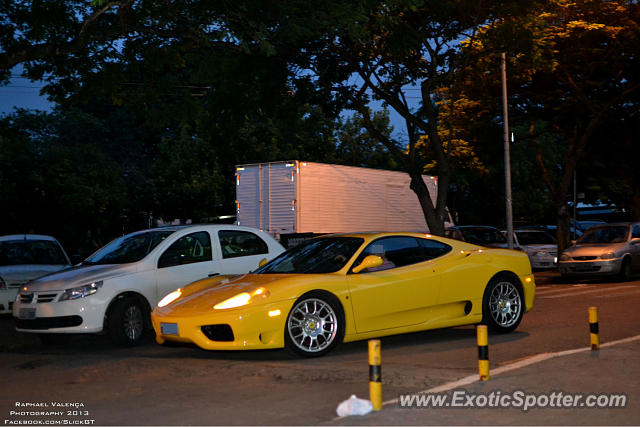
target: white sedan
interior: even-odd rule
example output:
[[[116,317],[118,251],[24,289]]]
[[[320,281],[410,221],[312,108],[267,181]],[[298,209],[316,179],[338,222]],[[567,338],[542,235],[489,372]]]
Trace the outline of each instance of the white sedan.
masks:
[[[20,288],[30,281],[47,274],[71,267],[71,263],[66,253],[58,241],[50,236],[31,234],[20,234],[0,236],[0,314],[11,313],[12,305]]]
[[[149,321],[150,311],[163,296],[185,284],[208,277],[230,274],[242,274],[257,268],[263,260],[270,260],[285,250],[276,240],[266,233],[250,228],[231,225],[198,225],[150,229],[129,234],[116,239],[89,257],[75,268],[53,274],[27,284],[21,289],[13,306],[13,313],[18,331],[36,333],[96,333],[107,331],[115,343],[121,345],[133,345],[139,342]]]

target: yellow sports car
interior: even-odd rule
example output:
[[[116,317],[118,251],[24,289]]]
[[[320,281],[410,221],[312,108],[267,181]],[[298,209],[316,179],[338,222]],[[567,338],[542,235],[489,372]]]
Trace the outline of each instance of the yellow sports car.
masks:
[[[162,299],[151,315],[158,343],[168,340],[194,343],[204,349],[219,350],[262,349],[286,347],[304,356],[319,356],[327,353],[339,343],[389,335],[468,324],[485,323],[498,332],[509,332],[518,327],[524,313],[533,307],[535,285],[528,257],[524,252],[505,249],[491,249],[447,238],[415,233],[360,233],[321,237],[310,240],[284,253],[252,273],[241,276],[209,278],[196,282],[172,292]]]

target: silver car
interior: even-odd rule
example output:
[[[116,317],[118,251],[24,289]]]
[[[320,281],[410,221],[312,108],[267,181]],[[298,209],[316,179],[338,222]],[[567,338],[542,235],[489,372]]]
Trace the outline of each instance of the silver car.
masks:
[[[616,223],[592,227],[586,231],[574,245],[564,251],[559,260],[558,267],[562,276],[613,275],[618,275],[624,280],[630,279],[633,272],[640,269],[640,223]]]
[[[20,288],[33,279],[67,268],[71,268],[71,261],[58,241],[50,236],[30,234],[0,236],[0,314],[11,313],[13,303]]]
[[[557,245],[556,240],[552,235],[547,232],[542,230],[526,229],[518,229],[514,230],[515,244],[526,252],[529,257],[532,268],[537,269],[546,269],[555,268],[557,263]]]

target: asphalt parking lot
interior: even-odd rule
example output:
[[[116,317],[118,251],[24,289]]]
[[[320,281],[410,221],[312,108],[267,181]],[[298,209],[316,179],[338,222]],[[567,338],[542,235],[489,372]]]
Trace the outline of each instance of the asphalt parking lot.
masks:
[[[619,392],[628,394],[629,402],[626,407],[607,410],[600,408],[539,408],[525,412],[514,408],[404,409],[392,401],[402,395],[432,390],[477,375],[477,351],[474,327],[461,327],[382,338],[383,380],[383,399],[387,402],[382,411],[365,416],[336,419],[335,411],[338,404],[352,394],[368,398],[367,342],[344,344],[325,357],[314,359],[299,359],[282,350],[245,352],[208,352],[192,346],[158,346],[149,334],[141,346],[132,349],[114,348],[106,336],[70,336],[52,345],[43,345],[36,336],[13,332],[11,318],[5,317],[0,320],[0,363],[7,386],[0,393],[0,411],[7,426],[13,421],[42,420],[52,422],[92,422],[97,425],[219,425],[416,424],[587,424],[598,425],[640,424],[638,377],[640,363],[637,340],[605,348],[593,355],[588,351],[548,359],[493,376],[487,383],[473,382],[460,387],[472,393],[499,389],[508,392],[518,389],[535,394],[559,391],[566,393],[588,392],[593,393]],[[588,347],[589,336],[586,309],[597,304],[601,314],[601,336],[604,344],[640,335],[640,281],[599,283],[594,281],[562,283],[552,273],[538,274],[538,293],[534,309],[527,314],[516,332],[505,335],[489,335],[491,371],[547,354]],[[49,412],[65,412],[61,415],[33,416],[10,416],[11,412],[40,412],[44,409]],[[61,410],[53,404],[70,405]],[[48,404],[44,406],[15,406]]]

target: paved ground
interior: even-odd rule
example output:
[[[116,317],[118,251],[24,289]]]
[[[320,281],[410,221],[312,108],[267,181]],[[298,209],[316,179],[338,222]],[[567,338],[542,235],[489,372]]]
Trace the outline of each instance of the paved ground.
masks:
[[[331,420],[330,425],[636,425],[640,424],[640,381],[625,382],[624,378],[640,378],[640,335],[635,341],[604,347],[599,351],[593,352],[589,350],[567,355],[561,355],[511,371],[493,375],[489,381],[483,382],[477,381],[466,386],[452,385],[452,390],[435,393],[448,396],[444,407],[403,407],[397,398],[383,407],[382,411],[362,416],[355,416]],[[511,396],[505,402],[511,402],[515,407],[506,408],[494,407],[502,396]],[[523,410],[527,399],[546,406]],[[606,407],[608,402],[614,403],[625,402],[625,407]],[[611,401],[611,394],[622,395],[624,400]],[[487,398],[472,398],[471,402],[463,396],[483,395]],[[462,408],[452,408],[454,396],[456,405],[470,405]],[[562,407],[564,398],[568,407]],[[594,400],[588,395],[599,396]]]
[[[368,374],[366,342],[344,344],[325,357],[310,360],[294,358],[284,351],[230,352],[207,352],[191,346],[158,346],[149,338],[142,346],[132,349],[113,348],[106,337],[88,336],[72,337],[54,346],[42,346],[36,337],[15,333],[10,317],[0,320],[0,370],[5,386],[0,389],[0,414],[3,424],[35,419],[28,415],[11,415],[11,412],[59,411],[57,404],[72,404],[63,410],[76,415],[39,416],[39,420],[75,422],[93,420],[99,425],[211,425],[438,424],[640,424],[638,384],[639,350],[637,342],[603,348],[596,357],[585,351],[494,376],[488,383],[474,383],[461,387],[471,392],[502,390],[505,394],[520,389],[528,393],[560,391],[567,393],[624,392],[630,401],[625,409],[534,409],[525,413],[518,409],[401,409],[394,403],[387,404],[382,412],[362,417],[335,420],[336,405],[354,393],[365,398],[368,394]],[[539,287],[534,309],[526,315],[518,330],[510,335],[490,335],[490,355],[492,372],[542,353],[552,353],[588,346],[587,308],[594,304],[600,308],[602,342],[608,343],[640,334],[640,281],[600,283],[594,282],[561,283],[552,273],[537,274]],[[401,393],[415,393],[441,386],[478,373],[474,327],[462,327],[382,338],[384,400],[396,399]],[[15,406],[19,404],[44,404],[48,406]]]

